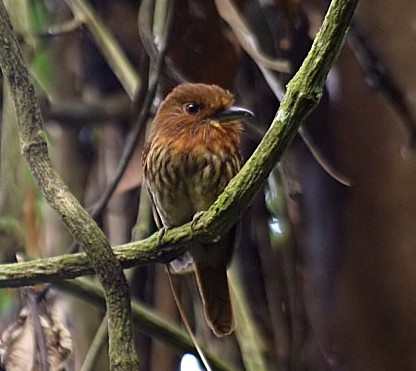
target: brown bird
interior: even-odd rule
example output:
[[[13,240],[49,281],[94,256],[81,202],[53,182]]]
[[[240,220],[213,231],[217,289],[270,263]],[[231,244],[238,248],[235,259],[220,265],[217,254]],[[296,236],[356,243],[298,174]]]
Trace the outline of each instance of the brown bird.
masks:
[[[231,178],[235,176],[241,166],[240,137],[242,130],[240,119],[253,116],[251,112],[245,109],[233,106],[234,99],[231,93],[215,85],[195,84],[186,83],[178,86],[164,99],[157,112],[152,125],[150,136],[143,153],[144,180],[157,215],[164,227],[178,226],[192,220],[195,214],[208,209],[223,190]],[[235,231],[231,231],[216,242],[209,244],[200,243],[192,247],[188,253],[171,263],[174,270],[181,269],[189,263],[188,258],[192,261],[197,283],[201,296],[207,323],[218,337],[229,334],[235,329],[226,272],[233,252]]]

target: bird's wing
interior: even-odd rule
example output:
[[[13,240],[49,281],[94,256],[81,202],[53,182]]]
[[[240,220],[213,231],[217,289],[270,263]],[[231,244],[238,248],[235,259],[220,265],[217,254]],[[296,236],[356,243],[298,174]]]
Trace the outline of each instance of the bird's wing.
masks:
[[[147,194],[151,204],[154,221],[158,229],[159,229],[163,228],[163,224],[159,214],[155,205],[153,195],[147,182],[145,178],[143,180],[142,186],[146,187]],[[144,170],[146,166],[147,157],[150,150],[150,145],[151,141],[149,139],[144,145],[142,155],[142,166]]]
[[[153,195],[146,183],[145,181],[144,184],[144,185],[146,189],[148,197],[150,201],[152,208],[152,212],[154,221],[158,229],[160,229],[164,227],[160,216],[155,205]]]
[[[155,206],[154,205],[150,192],[148,192],[149,196],[151,200],[152,206],[152,210],[154,221],[158,229],[164,228],[159,214]]]

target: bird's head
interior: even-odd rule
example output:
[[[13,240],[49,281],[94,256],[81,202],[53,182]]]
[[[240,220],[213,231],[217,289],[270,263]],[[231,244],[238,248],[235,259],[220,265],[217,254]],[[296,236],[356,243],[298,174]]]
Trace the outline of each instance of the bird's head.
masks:
[[[240,107],[234,106],[234,97],[230,92],[214,85],[186,83],[177,86],[166,97],[160,106],[156,114],[153,124],[153,130],[156,132],[170,132],[173,134],[190,131],[196,133],[200,129],[207,130],[207,128],[213,127],[241,131],[241,127],[240,120],[251,117],[253,117],[253,113],[246,109]]]

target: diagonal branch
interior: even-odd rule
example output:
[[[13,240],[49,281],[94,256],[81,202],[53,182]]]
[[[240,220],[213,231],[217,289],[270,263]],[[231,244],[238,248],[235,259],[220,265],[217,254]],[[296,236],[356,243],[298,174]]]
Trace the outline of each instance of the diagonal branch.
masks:
[[[67,5],[71,8],[75,18],[79,21],[83,22],[91,33],[95,41],[101,52],[119,80],[124,89],[130,98],[133,99],[136,92],[140,90],[140,86],[141,82],[136,72],[124,52],[111,33],[101,20],[94,14],[93,10],[87,1],[83,0],[66,0]]]
[[[286,94],[272,124],[256,150],[235,178],[229,184],[209,210],[201,214],[192,222],[166,232],[161,239],[156,233],[146,239],[114,248],[114,253],[125,268],[138,264],[169,261],[195,241],[211,241],[223,234],[233,225],[249,206],[253,198],[296,134],[299,127],[319,102],[327,75],[341,48],[358,0],[333,0],[321,28],[306,59],[297,73],[288,85]],[[75,254],[0,266],[0,287],[13,287],[74,277],[93,273],[92,267],[84,254]]]
[[[0,1],[0,67],[10,87],[10,91],[15,105],[19,140],[21,151],[33,176],[49,205],[58,212],[76,241],[82,245],[87,254],[89,260],[99,278],[105,292],[109,319],[109,352],[111,369],[137,370],[137,357],[134,344],[129,293],[128,286],[121,267],[103,233],[78,201],[70,192],[54,169],[48,156],[47,146],[42,119],[32,83],[22,57],[22,53],[12,29],[4,4]]]

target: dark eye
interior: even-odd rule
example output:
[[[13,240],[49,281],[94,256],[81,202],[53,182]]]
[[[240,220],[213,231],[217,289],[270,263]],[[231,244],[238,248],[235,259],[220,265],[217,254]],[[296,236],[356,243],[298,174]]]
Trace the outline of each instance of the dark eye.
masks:
[[[200,111],[201,107],[199,104],[195,103],[185,103],[183,107],[185,112],[190,115],[195,115]]]

